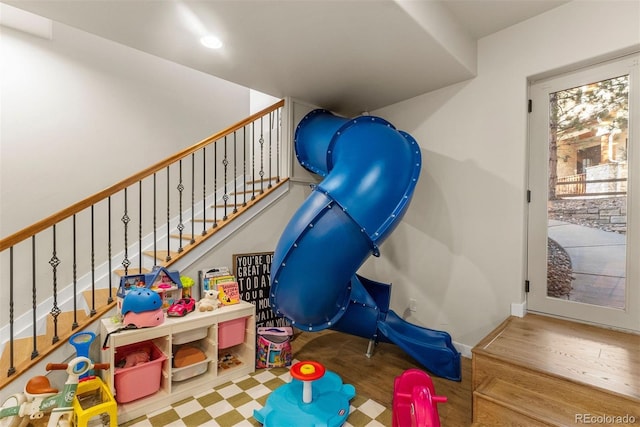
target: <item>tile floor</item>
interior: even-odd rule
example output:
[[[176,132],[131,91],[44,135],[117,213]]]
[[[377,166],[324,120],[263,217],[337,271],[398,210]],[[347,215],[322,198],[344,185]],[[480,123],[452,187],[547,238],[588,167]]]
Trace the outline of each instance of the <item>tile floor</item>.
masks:
[[[253,417],[253,410],[262,408],[272,390],[290,380],[289,370],[285,368],[259,369],[254,373],[216,387],[208,391],[176,403],[169,407],[119,425],[126,427],[191,427],[204,426],[208,427],[261,426]],[[356,389],[356,396],[351,400],[350,414],[345,425],[347,427],[372,427],[391,426],[391,409],[363,396],[359,395]]]

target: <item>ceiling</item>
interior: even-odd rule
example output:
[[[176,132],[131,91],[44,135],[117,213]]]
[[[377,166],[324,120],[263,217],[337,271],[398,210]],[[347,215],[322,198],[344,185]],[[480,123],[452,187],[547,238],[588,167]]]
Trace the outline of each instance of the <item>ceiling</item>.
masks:
[[[7,4],[25,10],[279,98],[288,96],[347,115],[369,111],[471,78],[475,75],[476,57],[476,40],[561,5],[567,0],[308,0],[174,0],[156,1],[122,0],[1,0]],[[212,32],[224,42],[224,48],[210,51],[199,43],[199,37]]]

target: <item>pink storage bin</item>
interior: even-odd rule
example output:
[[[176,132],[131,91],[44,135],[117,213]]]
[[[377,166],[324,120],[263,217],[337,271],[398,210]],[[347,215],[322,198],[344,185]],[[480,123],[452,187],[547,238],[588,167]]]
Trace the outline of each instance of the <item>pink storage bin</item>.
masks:
[[[114,385],[116,393],[115,398],[118,403],[126,403],[153,394],[159,390],[162,376],[162,363],[168,358],[150,341],[146,341],[116,348],[115,361],[116,368],[114,372]],[[140,350],[150,353],[150,360],[127,368],[118,368],[117,366],[126,360],[127,355]]]
[[[218,328],[218,348],[223,349],[243,343],[245,338],[246,318],[236,319],[219,323]]]

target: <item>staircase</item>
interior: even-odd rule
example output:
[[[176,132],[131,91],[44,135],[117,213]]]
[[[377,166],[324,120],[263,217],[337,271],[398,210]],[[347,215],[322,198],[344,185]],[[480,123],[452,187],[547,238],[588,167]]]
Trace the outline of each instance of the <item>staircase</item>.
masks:
[[[0,271],[4,272],[1,282],[0,314],[8,315],[9,322],[0,326],[0,391],[30,369],[46,362],[52,353],[63,346],[71,335],[82,330],[95,328],[94,322],[112,313],[116,303],[116,293],[120,276],[149,271],[156,265],[183,270],[286,193],[288,189],[288,170],[281,167],[290,156],[290,144],[282,140],[281,118],[284,101],[279,102],[220,132],[102,191],[28,227],[0,240]]]
[[[640,336],[631,334],[534,314],[527,314],[524,318],[510,317],[476,346],[472,351],[473,426],[575,426],[587,424],[602,425],[638,425],[640,421]]]

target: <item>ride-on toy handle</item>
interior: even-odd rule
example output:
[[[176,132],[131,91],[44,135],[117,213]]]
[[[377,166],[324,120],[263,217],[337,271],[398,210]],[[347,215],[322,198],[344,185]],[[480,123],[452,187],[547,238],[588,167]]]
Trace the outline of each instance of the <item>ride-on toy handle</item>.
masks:
[[[48,363],[45,368],[47,371],[56,370],[65,370],[68,368],[68,364],[58,363]],[[107,370],[111,367],[109,363],[96,363],[98,364],[93,364],[93,369],[96,370]]]

